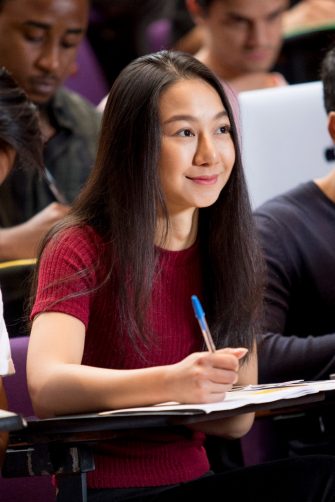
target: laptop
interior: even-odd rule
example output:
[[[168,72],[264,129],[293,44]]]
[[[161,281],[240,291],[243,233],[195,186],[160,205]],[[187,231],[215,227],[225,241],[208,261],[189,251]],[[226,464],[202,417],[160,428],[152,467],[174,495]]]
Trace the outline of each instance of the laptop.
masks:
[[[322,83],[319,81],[310,83],[299,84],[275,88],[241,92],[238,97],[240,108],[242,155],[247,182],[253,208],[257,207],[267,200],[298,185],[302,182],[323,176],[335,166],[333,145],[327,129],[327,116],[323,104]]]

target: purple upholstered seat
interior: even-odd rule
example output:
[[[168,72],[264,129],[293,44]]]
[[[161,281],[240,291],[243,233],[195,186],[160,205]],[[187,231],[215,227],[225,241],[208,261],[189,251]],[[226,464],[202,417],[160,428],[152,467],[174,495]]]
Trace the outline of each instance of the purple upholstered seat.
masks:
[[[15,375],[4,378],[4,383],[6,390],[8,399],[9,409],[21,414],[26,417],[33,415],[33,409],[28,392],[26,378],[26,360],[29,337],[16,337],[10,339],[12,355],[16,371]],[[55,488],[51,485],[51,476],[33,476],[35,477],[5,478],[0,477],[0,501],[13,502],[50,502],[56,500],[55,493]]]
[[[85,37],[78,50],[77,61],[78,69],[76,73],[65,81],[64,86],[78,93],[82,96],[89,100],[92,104],[97,105],[101,100],[109,91],[109,85],[102,69],[88,40]]]

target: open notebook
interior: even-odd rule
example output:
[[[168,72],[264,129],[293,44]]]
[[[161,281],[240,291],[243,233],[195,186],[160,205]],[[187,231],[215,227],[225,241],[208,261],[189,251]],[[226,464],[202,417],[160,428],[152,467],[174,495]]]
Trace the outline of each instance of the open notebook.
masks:
[[[322,86],[321,81],[284,87],[243,92],[239,94],[242,138],[242,154],[247,181],[254,209],[270,198],[294,187],[300,183],[326,174],[335,163],[326,160],[326,150],[332,147],[332,142],[327,130],[327,117],[323,105]]]

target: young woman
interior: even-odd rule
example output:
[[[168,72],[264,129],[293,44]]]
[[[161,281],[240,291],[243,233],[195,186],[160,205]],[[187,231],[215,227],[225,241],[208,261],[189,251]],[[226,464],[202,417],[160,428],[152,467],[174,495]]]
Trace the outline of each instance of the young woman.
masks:
[[[19,166],[27,168],[36,168],[43,166],[42,157],[42,144],[38,120],[37,112],[34,105],[28,100],[25,94],[18,86],[9,73],[3,67],[0,70],[0,184],[3,182],[14,166]],[[3,317],[3,306],[1,290],[0,291],[0,409],[7,409],[7,400],[1,376],[10,375],[15,371],[11,357],[10,347],[7,330]],[[6,447],[8,436],[4,433],[0,433],[0,464]]]
[[[118,77],[110,93],[104,115],[97,161],[89,181],[66,221],[47,237],[39,261],[38,286],[32,314],[33,321],[28,358],[28,382],[36,413],[43,417],[69,413],[146,405],[167,401],[190,402],[210,402],[222,399],[232,385],[256,382],[257,366],[254,340],[259,304],[258,256],[234,123],[230,107],[220,83],[207,68],[187,54],[163,52],[136,59]],[[155,496],[159,499],[184,497],[184,490],[208,493],[211,486],[234,489],[238,496],[246,493],[244,484],[229,476],[211,474],[203,443],[206,432],[233,438],[248,432],[254,417],[248,414],[219,421],[201,423],[181,430],[133,432],[95,448],[95,471],[88,474],[89,500],[122,500]],[[206,351],[191,305],[191,294],[197,294],[203,302],[218,351],[213,354]],[[335,487],[329,477],[335,461],[327,458],[322,463],[327,487]],[[318,501],[325,485],[318,482],[313,493]],[[281,469],[284,476],[293,470],[290,466]],[[271,500],[271,492],[266,491],[266,500]]]

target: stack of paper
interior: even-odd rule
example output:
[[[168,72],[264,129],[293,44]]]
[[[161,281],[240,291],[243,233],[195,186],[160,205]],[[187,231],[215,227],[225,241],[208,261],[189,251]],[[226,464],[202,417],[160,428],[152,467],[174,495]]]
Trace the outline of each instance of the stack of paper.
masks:
[[[100,415],[110,415],[136,413],[161,413],[173,411],[197,411],[207,413],[219,411],[235,409],[252,404],[268,403],[280,400],[297,398],[305,395],[317,393],[323,391],[335,390],[335,380],[326,380],[322,381],[309,382],[301,381],[293,381],[273,384],[255,385],[251,385],[234,389],[226,393],[224,400],[213,403],[205,404],[193,404],[163,403],[158,405],[123,409],[108,411],[100,413]]]

